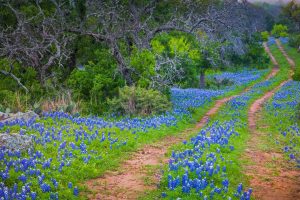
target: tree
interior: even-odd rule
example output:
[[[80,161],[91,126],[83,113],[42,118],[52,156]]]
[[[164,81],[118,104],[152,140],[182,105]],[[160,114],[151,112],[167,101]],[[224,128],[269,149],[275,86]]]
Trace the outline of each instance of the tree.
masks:
[[[139,81],[137,77],[145,78],[139,74],[141,68],[131,61],[135,56],[146,57],[146,52],[151,52],[151,42],[156,35],[164,32],[169,33],[173,31],[178,31],[189,34],[197,38],[199,30],[207,35],[209,40],[223,44],[230,44],[231,48],[225,47],[221,48],[221,54],[226,53],[226,48],[243,55],[247,49],[241,38],[243,34],[250,35],[257,31],[262,29],[264,24],[260,9],[245,1],[229,0],[225,1],[217,0],[210,1],[206,0],[183,0],[179,1],[169,0],[164,1],[148,0],[130,0],[126,1],[116,0],[87,0],[71,1],[67,0],[31,1],[24,3],[6,0],[1,6],[8,14],[3,14],[7,18],[14,17],[11,22],[2,24],[2,28],[0,36],[0,57],[7,57],[12,61],[20,62],[25,66],[33,66],[39,73],[39,80],[43,84],[51,72],[51,68],[55,66],[63,66],[67,63],[74,63],[74,49],[68,45],[73,39],[83,36],[92,37],[96,42],[108,47],[117,64],[117,71],[125,80],[127,85],[132,85]],[[165,62],[157,56],[155,62]],[[180,72],[173,68],[175,74]],[[226,57],[221,55],[224,61]]]
[[[288,30],[287,26],[280,24],[275,24],[271,32],[271,34],[275,37],[287,37],[288,35],[287,30],[288,32]]]
[[[286,19],[290,22],[288,24],[290,25],[289,28],[292,31],[297,32],[295,31],[300,31],[300,4],[298,3],[294,0],[290,1],[284,8],[283,6],[282,13],[283,17],[288,18]]]
[[[16,1],[7,1],[1,4],[1,10],[5,10],[4,16],[13,18],[10,23],[1,23],[0,40],[0,57],[9,59],[12,67],[14,62],[23,63],[21,64],[25,67],[29,66],[34,68],[38,71],[40,83],[43,85],[45,83],[47,76],[47,71],[54,66],[63,66],[65,60],[69,59],[70,52],[68,48],[68,43],[72,38],[64,33],[63,29],[65,26],[63,15],[61,11],[64,4],[55,1],[51,1],[44,3],[40,3],[40,1],[32,2],[30,1],[24,5],[20,4]],[[14,76],[9,71],[1,70],[2,74]]]
[[[268,41],[269,35],[270,37],[269,32],[265,31],[263,32],[261,32],[261,36],[263,40],[264,41]]]

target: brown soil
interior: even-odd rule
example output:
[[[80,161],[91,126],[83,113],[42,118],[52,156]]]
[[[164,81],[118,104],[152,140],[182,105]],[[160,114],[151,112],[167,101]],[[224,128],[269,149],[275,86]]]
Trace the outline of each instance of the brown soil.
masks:
[[[133,154],[130,159],[122,163],[119,171],[111,171],[106,173],[101,177],[87,181],[85,184],[92,193],[93,194],[88,195],[89,199],[113,200],[136,199],[147,191],[156,189],[160,176],[159,168],[168,162],[168,158],[165,156],[169,147],[182,141],[188,138],[206,124],[211,116],[215,115],[218,111],[225,103],[238,96],[237,94],[233,96],[227,97],[216,101],[216,103],[199,121],[194,128],[188,129],[181,133],[175,136],[169,136],[154,144],[144,146],[144,147]],[[278,68],[276,64],[273,69],[266,79],[269,79],[278,73]],[[247,87],[241,94],[249,90],[252,87]]]
[[[250,185],[253,189],[253,194],[256,199],[271,200],[291,200],[300,199],[300,170],[295,170],[291,163],[288,163],[280,152],[269,151],[267,152],[258,149],[258,146],[264,142],[260,140],[264,133],[257,130],[257,122],[260,117],[260,112],[263,106],[263,103],[272,97],[274,93],[289,80],[283,82],[276,88],[268,92],[262,97],[254,102],[251,106],[248,113],[249,127],[252,134],[251,138],[248,142],[246,152],[244,156],[248,159],[252,161],[251,165],[245,166],[245,174],[250,177]],[[283,53],[292,67],[294,66],[294,62],[290,59],[288,57],[281,45],[276,41],[280,49]],[[270,55],[271,59],[274,64],[277,63],[274,57]]]

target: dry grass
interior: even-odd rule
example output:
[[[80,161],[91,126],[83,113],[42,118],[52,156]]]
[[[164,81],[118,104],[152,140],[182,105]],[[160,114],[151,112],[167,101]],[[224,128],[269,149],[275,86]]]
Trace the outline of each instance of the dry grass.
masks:
[[[41,109],[44,111],[48,112],[49,111],[56,111],[63,110],[64,112],[75,113],[80,112],[80,103],[82,102],[78,101],[76,102],[72,100],[72,96],[70,91],[69,91],[62,93],[53,98],[49,98],[41,102]]]

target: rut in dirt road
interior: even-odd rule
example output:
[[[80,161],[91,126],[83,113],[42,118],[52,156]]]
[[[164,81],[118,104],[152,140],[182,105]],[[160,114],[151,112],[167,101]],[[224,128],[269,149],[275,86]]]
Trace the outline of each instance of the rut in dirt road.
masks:
[[[128,199],[136,199],[148,190],[154,190],[157,188],[157,184],[159,180],[160,172],[158,169],[163,165],[167,163],[168,158],[165,156],[170,146],[177,144],[188,138],[206,124],[211,116],[215,115],[218,111],[225,103],[238,96],[237,94],[233,96],[227,97],[220,100],[217,100],[213,108],[208,111],[195,126],[194,128],[188,129],[177,135],[167,137],[156,143],[145,146],[132,155],[130,159],[121,164],[120,170],[115,172],[108,172],[102,177],[101,177],[87,181],[86,184],[93,194],[89,195],[89,199],[113,200]],[[265,80],[268,80],[277,74],[279,69],[275,66],[266,78]],[[250,90],[252,88],[248,86],[241,94]],[[266,45],[266,51],[270,51]]]
[[[248,142],[245,156],[254,163],[246,167],[245,172],[250,178],[251,176],[250,185],[253,189],[253,195],[256,199],[271,200],[289,200],[300,199],[300,171],[294,170],[292,168],[288,168],[287,164],[283,157],[282,153],[278,152],[265,152],[258,149],[258,145],[261,143],[260,138],[264,133],[257,130],[257,122],[260,117],[260,112],[262,109],[264,103],[274,95],[274,93],[290,80],[290,79],[283,82],[278,86],[272,90],[268,92],[262,97],[254,102],[251,106],[248,113],[248,117],[249,127],[252,133],[251,138]],[[294,67],[294,62],[289,58],[279,42],[276,41],[279,49],[280,49],[292,68]],[[279,175],[274,175],[274,172],[268,168],[267,169],[266,163],[274,161],[276,162],[276,170]]]

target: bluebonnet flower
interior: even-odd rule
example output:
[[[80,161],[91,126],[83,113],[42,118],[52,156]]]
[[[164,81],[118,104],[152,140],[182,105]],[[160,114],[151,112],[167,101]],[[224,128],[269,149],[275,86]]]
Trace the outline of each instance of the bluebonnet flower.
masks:
[[[50,192],[51,190],[50,184],[49,186],[47,183],[42,183],[40,186],[40,187],[43,193],[44,192],[45,193],[46,192]]]
[[[18,179],[22,181],[23,183],[23,184],[27,181],[27,177],[23,174],[21,175],[20,175]]]
[[[74,188],[73,192],[74,196],[78,196],[79,195],[79,191],[77,187],[74,187]]]
[[[166,198],[167,196],[168,195],[164,192],[162,192],[161,195],[162,198]]]

